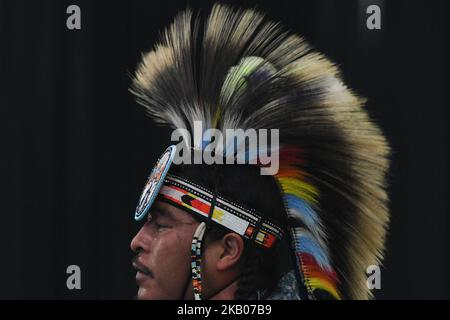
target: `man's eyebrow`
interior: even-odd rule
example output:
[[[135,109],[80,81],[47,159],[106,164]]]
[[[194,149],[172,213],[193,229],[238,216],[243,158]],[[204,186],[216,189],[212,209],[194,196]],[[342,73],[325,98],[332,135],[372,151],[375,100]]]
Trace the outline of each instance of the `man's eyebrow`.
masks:
[[[155,204],[153,208],[153,212],[156,213],[157,217],[159,214],[159,216],[166,217],[174,221],[178,221],[177,220],[173,214],[168,210],[164,208],[157,204]]]

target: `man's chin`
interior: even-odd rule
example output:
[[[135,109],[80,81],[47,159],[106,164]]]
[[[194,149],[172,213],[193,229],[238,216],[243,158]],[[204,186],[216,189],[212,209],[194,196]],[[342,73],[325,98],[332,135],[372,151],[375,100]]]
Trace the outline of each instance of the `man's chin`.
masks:
[[[168,299],[168,298],[159,292],[158,292],[147,287],[142,285],[138,287],[137,297],[136,295],[137,300],[164,300]]]
[[[138,288],[137,297],[136,295],[137,300],[151,300],[152,298],[151,292],[144,287],[143,288],[142,286]]]
[[[156,292],[153,290],[149,290],[151,289],[141,286],[138,289],[138,290],[137,294],[135,298],[138,300],[177,300],[180,298],[173,295],[162,294],[161,292]]]

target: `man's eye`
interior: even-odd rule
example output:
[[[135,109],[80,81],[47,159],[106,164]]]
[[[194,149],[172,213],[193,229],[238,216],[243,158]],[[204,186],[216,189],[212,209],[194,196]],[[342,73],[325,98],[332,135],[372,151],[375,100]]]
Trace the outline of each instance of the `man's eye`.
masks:
[[[169,228],[169,226],[165,225],[160,225],[162,224],[155,223],[155,224],[158,230],[159,228],[159,230]]]

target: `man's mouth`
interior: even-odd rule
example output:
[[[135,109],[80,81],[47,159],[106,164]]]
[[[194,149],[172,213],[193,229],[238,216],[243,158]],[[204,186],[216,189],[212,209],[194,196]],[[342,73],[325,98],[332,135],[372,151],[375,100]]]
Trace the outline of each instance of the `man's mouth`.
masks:
[[[134,269],[135,269],[140,273],[144,275],[149,277],[153,277],[153,275],[152,271],[145,266],[140,262],[139,261],[139,256],[135,256],[132,261],[132,265]]]

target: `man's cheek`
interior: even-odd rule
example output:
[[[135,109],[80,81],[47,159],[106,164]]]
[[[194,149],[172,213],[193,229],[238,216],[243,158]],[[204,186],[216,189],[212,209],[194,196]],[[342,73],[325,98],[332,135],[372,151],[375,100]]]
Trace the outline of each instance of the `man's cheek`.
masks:
[[[163,251],[159,253],[163,256],[177,257],[177,258],[185,256],[190,256],[190,247],[192,239],[188,239],[185,234],[180,234],[180,232],[170,230],[170,231],[161,236],[161,241],[158,242],[158,250]]]
[[[171,272],[175,271],[178,266],[179,261],[182,251],[184,251],[183,245],[178,241],[178,237],[173,234],[167,233],[161,236],[155,244],[154,249],[152,256],[152,263],[155,269],[154,273],[155,277],[160,276],[165,276],[170,275]]]
[[[163,246],[162,244],[160,248],[161,252],[160,260],[165,274],[172,280],[178,279],[178,281],[184,281],[187,273],[190,269],[190,262],[191,254],[190,249],[191,239],[183,239],[183,237],[178,234],[169,234]]]

